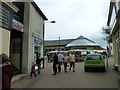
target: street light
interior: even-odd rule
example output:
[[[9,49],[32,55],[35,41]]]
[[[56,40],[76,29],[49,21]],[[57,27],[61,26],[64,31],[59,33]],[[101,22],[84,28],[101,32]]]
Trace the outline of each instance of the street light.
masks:
[[[56,21],[45,21],[45,23],[56,23]]]
[[[44,58],[45,50],[45,46],[44,41],[45,43],[44,39],[45,34],[44,36],[45,33],[45,23],[56,23],[56,21],[44,21],[43,26],[43,56]],[[44,59],[43,61],[43,69],[44,67]]]

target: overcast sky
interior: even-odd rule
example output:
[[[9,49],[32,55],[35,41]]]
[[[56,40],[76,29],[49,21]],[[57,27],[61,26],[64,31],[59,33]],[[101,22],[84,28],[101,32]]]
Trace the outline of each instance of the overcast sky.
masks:
[[[52,21],[53,20],[57,22],[55,24],[49,23],[45,23],[45,40],[58,40],[58,36],[59,37],[62,39],[74,39],[80,36],[81,35],[90,39],[94,41],[98,44],[99,44],[104,47],[106,47],[106,43],[103,39],[104,35],[103,36],[101,28],[106,25],[107,21],[108,14],[109,8],[109,0],[38,0],[34,1],[36,2],[42,11],[48,19],[48,21]]]

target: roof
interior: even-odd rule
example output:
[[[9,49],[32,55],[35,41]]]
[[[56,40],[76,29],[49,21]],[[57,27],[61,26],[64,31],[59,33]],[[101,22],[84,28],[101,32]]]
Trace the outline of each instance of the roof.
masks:
[[[48,40],[46,41],[45,42],[45,46],[59,46],[59,40]],[[60,46],[65,46],[71,42],[72,41],[76,39],[62,39],[64,40],[60,40]]]
[[[13,3],[9,2],[2,2],[2,5],[6,7],[6,8],[10,10],[14,13],[15,13],[19,10]]]
[[[95,43],[95,42],[91,40],[86,38],[87,37],[80,36],[75,40],[74,40],[67,45],[66,47],[81,46],[99,46],[99,45]]]
[[[95,42],[81,35],[82,36],[80,36],[76,39],[85,39],[90,41],[94,43],[95,43]]]
[[[43,18],[45,20],[49,20],[47,18],[40,9],[35,2],[31,2],[31,3],[39,13]]]
[[[113,2],[110,2],[109,11],[108,16],[107,25],[109,26],[112,14],[113,6]]]

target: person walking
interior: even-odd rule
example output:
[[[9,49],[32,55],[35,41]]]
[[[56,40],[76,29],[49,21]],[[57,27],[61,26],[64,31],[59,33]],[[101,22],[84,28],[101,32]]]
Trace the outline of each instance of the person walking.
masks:
[[[51,75],[57,75],[57,70],[58,58],[57,54],[55,52],[53,59],[53,70],[54,74]]]
[[[36,64],[38,68],[38,75],[40,75],[41,64],[42,58],[40,53],[35,54],[37,55],[36,60]]]
[[[11,88],[11,81],[14,73],[14,71],[13,71],[13,66],[8,56],[5,54],[4,53],[0,54],[0,59],[2,59],[2,62],[0,62],[0,69],[3,69],[1,70],[2,71],[2,76],[0,76],[0,77],[2,77],[2,88],[4,90],[4,89],[10,89]],[[1,75],[1,74],[0,75]]]
[[[47,53],[48,64],[50,61],[50,55],[51,54]]]
[[[62,63],[63,55],[59,53],[58,56],[58,72],[61,72],[61,67]]]
[[[69,55],[70,67],[69,69],[70,71],[73,66],[73,72],[75,72],[75,57],[74,53],[73,53]]]
[[[33,60],[32,64],[30,77],[32,77],[32,75],[33,73],[36,78],[35,67],[36,66],[34,61]]]
[[[66,73],[67,71],[67,66],[69,58],[67,55],[67,53],[64,53],[63,58],[64,70]]]

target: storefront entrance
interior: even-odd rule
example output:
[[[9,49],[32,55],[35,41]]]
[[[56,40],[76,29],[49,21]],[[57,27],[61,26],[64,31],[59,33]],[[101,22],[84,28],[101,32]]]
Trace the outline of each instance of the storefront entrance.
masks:
[[[42,57],[42,40],[39,36],[35,35],[33,37],[33,44],[34,42],[33,47],[33,59],[35,62],[37,58],[37,54],[41,54]],[[41,64],[41,67],[43,67],[43,61]]]
[[[21,73],[22,69],[21,66],[22,68],[22,35],[23,33],[16,30],[12,30],[11,32],[10,45],[10,56],[12,63],[14,66],[14,74],[18,74]]]

